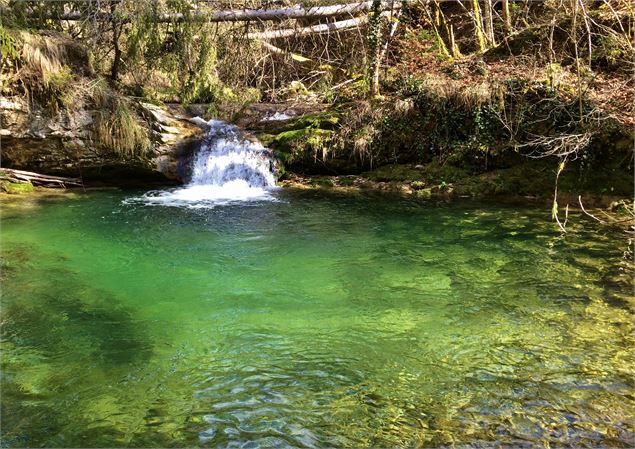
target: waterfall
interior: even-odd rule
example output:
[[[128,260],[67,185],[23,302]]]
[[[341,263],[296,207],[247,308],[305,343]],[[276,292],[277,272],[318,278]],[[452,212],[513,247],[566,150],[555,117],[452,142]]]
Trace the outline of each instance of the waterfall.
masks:
[[[275,181],[273,171],[273,164],[270,152],[258,142],[253,142],[240,137],[235,126],[216,120],[212,120],[208,123],[209,129],[206,138],[195,160],[192,173],[192,178],[189,186],[207,186],[213,188],[218,188],[229,191],[235,189],[261,189],[275,186]]]
[[[183,187],[169,191],[149,192],[141,198],[147,204],[199,207],[204,207],[236,201],[271,199],[269,192],[275,188],[275,166],[271,151],[267,149],[259,142],[243,138],[235,126],[218,120],[209,120],[207,133],[193,162],[190,182]]]

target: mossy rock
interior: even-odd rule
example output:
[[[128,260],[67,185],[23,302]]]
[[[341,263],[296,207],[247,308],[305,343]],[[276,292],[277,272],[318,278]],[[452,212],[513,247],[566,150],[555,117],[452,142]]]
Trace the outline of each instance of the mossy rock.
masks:
[[[266,122],[265,126],[254,130],[259,138],[263,143],[272,136],[277,136],[285,132],[297,130],[312,129],[335,130],[339,126],[340,120],[340,116],[338,112],[326,112],[312,113],[299,116],[295,118],[283,121],[274,121]]]
[[[386,165],[364,174],[364,177],[372,181],[381,182],[410,182],[420,180],[423,178],[423,171],[410,164],[394,164],[392,165]]]
[[[326,177],[317,177],[310,180],[311,184],[315,186],[328,187],[333,187],[335,186],[335,182],[330,178]]]
[[[6,194],[23,194],[30,193],[34,191],[34,186],[30,182],[24,183],[15,183],[7,181],[3,181],[0,183],[0,187]]]
[[[466,171],[449,164],[439,164],[436,160],[426,165],[401,164],[385,165],[363,175],[371,181],[388,182],[410,182],[413,189],[421,189],[430,184],[438,184],[455,182],[468,176]]]
[[[279,124],[271,123],[265,132],[256,135],[265,146],[275,150],[276,155],[282,164],[281,171],[285,171],[285,165],[305,165],[314,159],[314,152],[325,148],[331,140],[339,123],[339,114],[335,112],[323,112],[307,114]]]

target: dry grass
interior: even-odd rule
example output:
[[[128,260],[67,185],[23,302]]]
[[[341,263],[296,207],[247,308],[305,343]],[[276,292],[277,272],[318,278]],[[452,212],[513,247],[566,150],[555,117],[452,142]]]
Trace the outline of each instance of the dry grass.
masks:
[[[11,33],[15,41],[18,52],[16,63],[10,72],[7,80],[9,88],[20,86],[34,104],[42,106],[55,114],[61,109],[70,110],[80,109],[83,104],[81,87],[83,79],[82,75],[92,74],[87,52],[83,47],[73,40],[58,33],[48,32],[44,34],[34,34],[23,31],[15,31]]]
[[[66,46],[61,44],[59,40],[47,38],[42,36],[32,34],[25,32],[20,32],[20,41],[23,43],[21,52],[22,74],[30,76],[44,86],[48,87],[53,77],[64,69],[66,57]]]
[[[141,158],[146,155],[150,147],[150,142],[147,129],[140,125],[140,119],[131,109],[125,100],[117,95],[108,97],[97,97],[106,101],[97,112],[93,133],[93,140],[119,156],[130,159]],[[106,91],[97,88],[98,95],[103,95]]]

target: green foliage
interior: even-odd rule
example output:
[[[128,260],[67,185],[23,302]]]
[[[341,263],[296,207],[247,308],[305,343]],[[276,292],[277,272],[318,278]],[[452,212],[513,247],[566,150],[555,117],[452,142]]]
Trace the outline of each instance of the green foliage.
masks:
[[[49,106],[55,110],[59,108],[68,109],[72,109],[75,96],[74,85],[74,77],[69,67],[65,65],[57,71],[50,74],[48,81],[41,94],[46,100]]]
[[[172,87],[183,103],[219,103],[232,98],[233,92],[220,81],[216,70],[217,60],[217,48],[210,29],[203,23],[186,20],[174,23],[167,27],[157,23],[153,19],[157,11],[149,4],[142,4],[139,14],[139,20],[130,27],[125,57],[133,71],[137,71],[142,77],[131,75],[140,86],[146,86],[148,76],[154,76],[160,82]],[[191,14],[189,2],[171,1],[167,6],[173,11],[183,13],[186,17]]]
[[[611,70],[618,70],[633,73],[633,49],[632,44],[629,40],[628,36],[624,36],[619,34],[609,34],[599,37],[596,46],[592,55],[594,64],[600,66],[604,66]]]
[[[0,23],[0,51],[1,63],[2,65],[7,64],[11,61],[19,60],[20,56],[19,47],[17,39],[4,27]]]

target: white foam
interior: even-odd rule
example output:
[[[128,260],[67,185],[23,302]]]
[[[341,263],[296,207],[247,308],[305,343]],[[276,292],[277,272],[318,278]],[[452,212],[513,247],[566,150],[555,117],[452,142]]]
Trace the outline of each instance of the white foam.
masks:
[[[289,115],[285,113],[281,112],[275,112],[274,114],[268,115],[263,118],[262,121],[281,121],[288,120],[294,117],[292,116],[294,115]]]
[[[137,198],[132,198],[126,202],[142,202],[149,205],[182,206],[198,208],[243,201],[272,200],[271,191],[275,189],[274,166],[270,151],[259,142],[241,138],[234,126],[217,120],[212,120],[207,123],[208,133],[193,163],[191,180],[185,187],[166,191],[154,191]]]
[[[200,208],[211,208],[217,205],[229,204],[235,202],[258,201],[273,201],[274,197],[270,194],[274,189],[270,188],[250,187],[248,183],[243,180],[234,180],[220,186],[208,185],[197,185],[163,191],[151,191],[140,197],[129,199],[127,203],[141,202],[149,205],[183,207]]]

